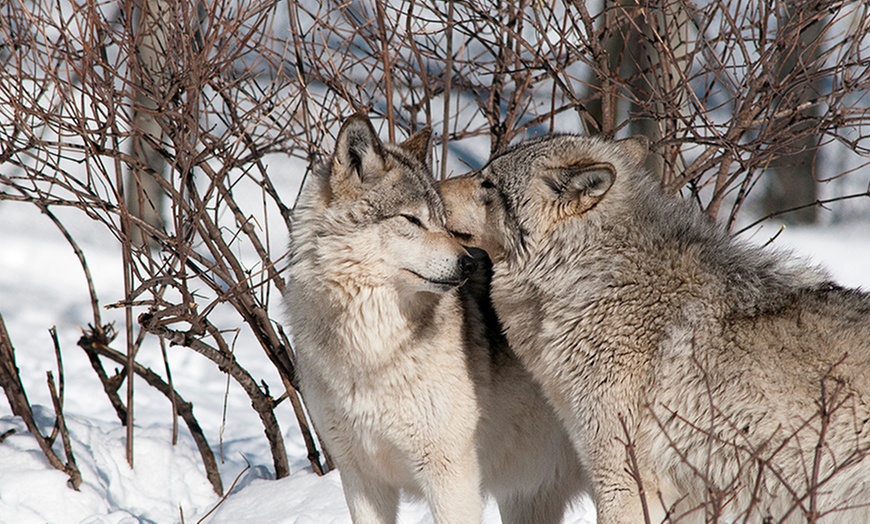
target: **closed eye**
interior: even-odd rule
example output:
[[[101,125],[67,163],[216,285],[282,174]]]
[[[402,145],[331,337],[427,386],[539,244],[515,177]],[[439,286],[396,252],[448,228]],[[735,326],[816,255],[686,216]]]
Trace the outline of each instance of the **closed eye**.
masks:
[[[424,227],[421,221],[416,217],[412,215],[403,214],[399,216],[401,216],[407,220],[407,221],[416,226],[419,227],[423,228]]]
[[[452,230],[448,230],[449,233],[460,242],[467,242],[471,240],[472,236],[471,234],[450,229]]]

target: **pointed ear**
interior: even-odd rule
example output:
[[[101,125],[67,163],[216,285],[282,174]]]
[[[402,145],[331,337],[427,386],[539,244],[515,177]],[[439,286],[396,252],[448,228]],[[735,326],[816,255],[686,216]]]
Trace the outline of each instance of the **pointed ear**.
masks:
[[[642,135],[636,135],[616,142],[627,156],[637,165],[643,165],[650,151],[650,143],[648,138]]]
[[[616,176],[615,168],[608,163],[587,164],[583,163],[561,169],[557,175],[546,180],[547,185],[563,208],[570,215],[580,215],[598,203],[612,186]]]
[[[384,161],[384,155],[382,143],[368,118],[364,115],[358,113],[347,119],[341,127],[336,140],[336,150],[333,157],[332,176],[335,181],[361,182],[374,175],[383,171]]]
[[[431,129],[428,125],[423,128],[412,135],[398,146],[410,154],[424,165],[429,165],[429,148],[431,137]]]

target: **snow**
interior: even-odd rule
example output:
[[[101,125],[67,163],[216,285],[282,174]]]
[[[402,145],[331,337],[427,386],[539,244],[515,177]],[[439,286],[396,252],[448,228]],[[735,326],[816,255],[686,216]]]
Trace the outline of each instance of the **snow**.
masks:
[[[861,287],[866,290],[870,290],[870,223],[849,223],[820,228],[800,228],[784,231],[781,239],[776,239],[775,244],[800,252],[806,252],[814,262],[827,269],[835,281],[853,287]]]
[[[20,420],[6,416],[0,419],[2,430],[15,429],[16,433],[6,439],[0,449],[0,520],[11,523],[52,522],[171,522],[180,520],[180,511],[186,508],[203,508],[214,502],[215,495],[205,475],[195,448],[190,441],[177,446],[168,445],[169,433],[166,427],[155,426],[137,429],[133,469],[128,467],[125,456],[125,429],[118,424],[100,424],[93,420],[67,414],[66,418],[77,463],[85,480],[78,494],[67,486],[67,475],[50,467],[39,447]],[[38,407],[36,411],[37,420],[42,428],[50,428],[54,421],[53,412]]]
[[[53,224],[31,206],[0,201],[0,305],[15,348],[23,380],[41,428],[48,434],[54,421],[45,381],[45,372],[55,368],[53,347],[47,329],[56,325],[63,353],[66,380],[65,411],[75,457],[84,480],[78,493],[67,486],[67,476],[51,467],[20,419],[12,416],[7,402],[0,400],[0,434],[12,429],[16,432],[0,443],[0,523],[169,523],[173,522],[240,523],[350,523],[338,471],[319,477],[312,473],[289,406],[277,409],[291,464],[291,476],[274,481],[267,441],[245,395],[236,387],[229,387],[226,427],[221,427],[226,379],[210,362],[180,348],[169,351],[176,387],[193,406],[218,460],[225,489],[236,483],[224,501],[213,492],[191,437],[182,423],[177,444],[172,446],[169,403],[141,382],[136,382],[134,468],[130,470],[125,457],[125,430],[119,423],[84,355],[75,345],[81,328],[92,320],[85,282],[77,258]],[[786,228],[775,238],[774,245],[792,250],[827,268],[840,284],[870,289],[870,224],[865,222],[815,228]],[[121,300],[120,252],[115,240],[97,225],[77,214],[63,215],[88,257],[102,304]],[[423,503],[406,501],[401,508],[400,523],[411,524],[432,522]],[[274,375],[264,354],[239,354],[255,377]],[[565,522],[578,523],[594,521],[588,500],[579,502]],[[779,232],[780,225],[771,223],[745,234],[762,244]],[[497,510],[492,502],[486,509],[485,523],[499,523]],[[103,317],[124,325],[119,310],[103,310]],[[143,354],[155,369],[162,369],[158,355]],[[62,456],[61,444],[55,443],[55,449]]]

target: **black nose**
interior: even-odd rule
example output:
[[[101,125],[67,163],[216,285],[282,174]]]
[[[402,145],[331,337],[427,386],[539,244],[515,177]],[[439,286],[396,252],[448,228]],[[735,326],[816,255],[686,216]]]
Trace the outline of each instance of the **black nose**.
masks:
[[[462,255],[459,260],[459,266],[463,279],[468,277],[477,270],[478,264],[476,260],[470,256],[466,255]]]

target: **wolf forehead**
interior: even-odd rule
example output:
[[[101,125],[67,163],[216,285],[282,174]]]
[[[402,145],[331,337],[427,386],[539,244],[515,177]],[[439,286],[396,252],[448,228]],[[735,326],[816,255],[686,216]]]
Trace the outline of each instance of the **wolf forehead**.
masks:
[[[393,144],[385,144],[386,157],[388,162],[396,162],[402,164],[399,168],[401,176],[397,177],[398,181],[393,183],[394,190],[398,195],[401,204],[410,205],[416,203],[425,202],[433,219],[444,219],[444,204],[439,190],[429,167],[425,164],[414,158],[406,151],[400,147]]]
[[[443,201],[428,166],[421,162],[397,145],[381,143],[382,165],[374,172],[359,173],[362,190],[349,191],[346,187],[330,183],[335,166],[332,160],[322,163],[315,172],[319,182],[317,186],[326,207],[338,211],[350,212],[358,218],[365,217],[370,220],[378,220],[399,214],[418,213],[425,208],[429,217],[420,217],[442,224],[446,221]]]
[[[496,184],[507,199],[511,196],[518,198],[525,193],[532,181],[536,178],[549,175],[557,175],[560,171],[589,165],[604,164],[612,164],[618,171],[624,155],[614,143],[595,137],[589,137],[567,134],[556,134],[533,139],[513,145],[490,159],[476,174]]]
[[[480,171],[494,177],[496,181],[508,182],[502,178],[509,178],[528,181],[542,170],[553,170],[586,164],[609,163],[618,163],[620,160],[617,148],[613,147],[613,143],[597,137],[589,137],[566,134],[556,134],[529,140],[512,146],[491,158]]]
[[[382,218],[404,213],[414,213],[425,207],[428,212],[430,220],[442,224],[447,221],[442,198],[428,167],[399,146],[387,143],[381,145],[384,158],[383,172],[374,177],[356,203],[354,207],[362,205],[367,208],[366,215],[375,218]],[[330,176],[331,165],[324,165],[321,174],[325,179]]]

